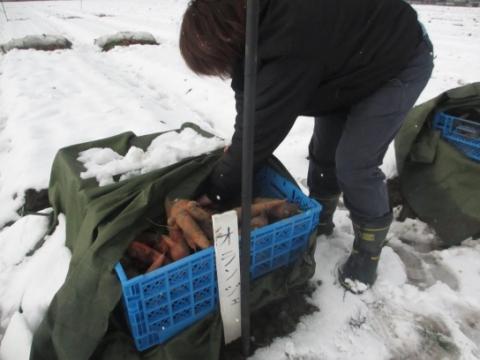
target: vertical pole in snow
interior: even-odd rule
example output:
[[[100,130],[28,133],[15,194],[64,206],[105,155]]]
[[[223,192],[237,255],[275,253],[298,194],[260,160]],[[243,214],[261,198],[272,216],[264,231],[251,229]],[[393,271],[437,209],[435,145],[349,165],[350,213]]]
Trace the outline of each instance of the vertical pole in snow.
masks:
[[[6,10],[4,4],[4,2],[5,1],[1,0],[3,11],[7,22],[9,21]]]
[[[250,281],[250,227],[252,195],[253,165],[253,157],[255,109],[256,81],[259,9],[259,0],[247,0],[246,27],[245,54],[244,85],[243,131],[242,158],[242,218],[241,241],[241,311],[242,333],[242,347],[244,358],[248,357],[250,353],[250,308],[249,303]]]

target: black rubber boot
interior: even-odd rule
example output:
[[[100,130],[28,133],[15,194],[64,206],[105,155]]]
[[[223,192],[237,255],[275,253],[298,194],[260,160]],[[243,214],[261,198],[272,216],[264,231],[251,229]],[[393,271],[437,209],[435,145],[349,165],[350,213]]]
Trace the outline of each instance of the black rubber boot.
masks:
[[[375,283],[377,276],[377,269],[378,263],[383,246],[386,242],[386,238],[392,219],[392,215],[390,214],[384,218],[371,224],[360,224],[353,222],[355,237],[352,252],[345,263],[338,269],[338,275],[339,281],[343,287],[352,292],[358,294],[366,290]]]
[[[340,195],[340,194],[335,195],[320,197],[313,195],[309,195],[314,199],[319,202],[322,206],[322,210],[320,216],[319,223],[317,229],[317,235],[331,235],[335,226],[333,222],[333,215],[337,207]]]

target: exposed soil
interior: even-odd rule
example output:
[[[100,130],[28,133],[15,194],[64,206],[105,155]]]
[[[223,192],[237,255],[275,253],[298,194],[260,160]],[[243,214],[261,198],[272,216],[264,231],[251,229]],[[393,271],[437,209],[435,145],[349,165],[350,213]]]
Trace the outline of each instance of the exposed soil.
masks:
[[[252,353],[259,348],[265,347],[271,344],[276,337],[283,337],[295,331],[298,323],[303,316],[308,315],[321,310],[307,300],[321,283],[319,281],[314,283],[309,283],[303,287],[292,289],[289,296],[258,311],[252,314],[251,319],[251,349]],[[221,358],[225,360],[243,360],[241,339],[237,340],[223,349]]]

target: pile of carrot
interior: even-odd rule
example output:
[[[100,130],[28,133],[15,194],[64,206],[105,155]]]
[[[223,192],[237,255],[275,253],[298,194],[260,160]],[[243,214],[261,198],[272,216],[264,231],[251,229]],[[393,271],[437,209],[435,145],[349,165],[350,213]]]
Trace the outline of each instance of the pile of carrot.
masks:
[[[212,216],[218,211],[200,206],[196,201],[181,199],[166,202],[167,224],[168,234],[162,234],[153,230],[140,233],[129,246],[121,262],[129,278],[152,271],[160,267],[185,257],[198,250],[207,248],[213,244]],[[260,198],[254,198],[251,210],[251,228],[256,229],[300,213],[299,207],[295,204],[282,199]],[[240,207],[234,209],[237,213],[240,227],[242,223],[242,212]]]

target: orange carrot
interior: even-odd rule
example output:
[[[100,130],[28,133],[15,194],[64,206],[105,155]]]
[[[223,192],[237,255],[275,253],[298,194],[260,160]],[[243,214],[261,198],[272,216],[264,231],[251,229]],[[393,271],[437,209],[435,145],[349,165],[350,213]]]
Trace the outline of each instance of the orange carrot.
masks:
[[[260,202],[251,205],[251,218],[261,215],[261,214],[267,212],[268,214],[269,209],[274,208],[272,207],[278,206],[285,203],[286,201],[287,200],[279,199],[274,199],[270,201]],[[239,221],[241,221],[242,211],[243,210],[239,207],[234,209],[237,213],[237,214]]]
[[[137,260],[146,265],[152,263],[158,256],[158,252],[153,249],[147,245],[137,241],[133,241],[129,246],[127,250],[127,254],[131,257]]]
[[[205,235],[198,225],[194,220],[187,210],[180,210],[175,218],[176,222],[180,228],[183,232],[186,239],[189,244],[194,244],[202,249],[204,249],[210,246],[210,243]]]
[[[140,262],[138,267],[140,271],[145,270],[146,267],[146,272],[150,272],[163,265],[166,259],[165,254],[159,252],[155,250],[147,245],[137,241],[133,241],[129,246],[127,250],[127,254],[132,258],[133,262]]]
[[[190,200],[182,199],[176,199],[172,201],[167,199],[165,203],[166,210],[167,214],[167,218],[171,218],[175,219],[180,211],[187,209],[189,204]]]
[[[156,258],[147,269],[146,272],[147,273],[151,272],[160,267],[164,264],[166,258],[164,254],[158,253],[158,255]]]
[[[280,200],[281,199],[275,198],[260,197],[256,197],[252,199],[252,202],[253,204],[271,202],[276,200]]]
[[[274,206],[269,209],[267,213],[271,221],[276,221],[290,217],[298,214],[301,212],[299,206],[296,204],[288,201],[283,204]],[[275,199],[266,198],[258,197],[253,199],[253,203],[263,203],[270,202]]]
[[[179,228],[178,223],[177,225],[175,221],[175,225],[171,227],[170,228],[169,232],[170,238],[177,242],[181,240],[186,242],[189,248],[193,250],[196,250],[197,248],[196,244],[188,238],[184,237],[184,236],[181,229]]]
[[[300,213],[300,209],[298,205],[295,204],[290,202],[286,202],[286,203],[278,205],[273,207],[268,210],[268,216],[273,220],[280,220],[285,219],[298,214]]]
[[[163,241],[162,236],[162,235],[158,236],[157,235],[153,248],[159,252],[164,254],[168,252],[168,245]]]
[[[190,253],[189,249],[183,238],[181,238],[177,241],[175,240],[171,237],[164,235],[162,237],[163,241],[167,244],[168,248],[168,253],[173,261],[175,261],[185,257],[189,255]]]
[[[213,228],[211,214],[199,206],[201,205],[194,201],[190,201],[187,206],[187,210],[194,219],[198,224],[205,234],[209,239],[213,239]]]
[[[265,213],[263,213],[253,218],[252,217],[250,225],[252,229],[254,229],[262,227],[268,225],[268,219]]]
[[[187,210],[192,216],[194,219],[200,222],[211,222],[211,216],[208,212],[201,208],[199,204],[195,201],[189,201],[186,206]]]

